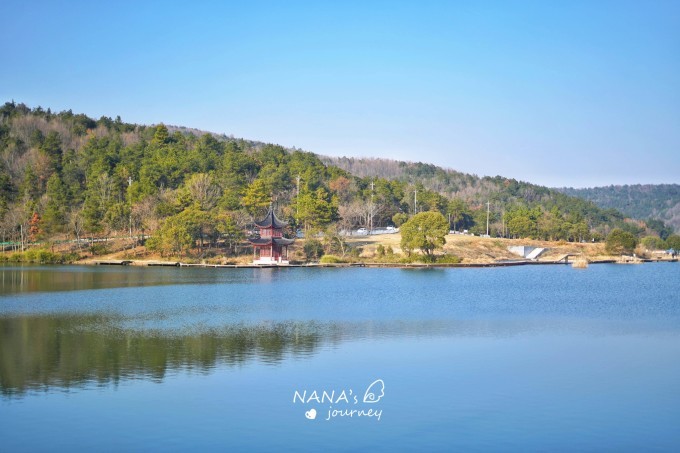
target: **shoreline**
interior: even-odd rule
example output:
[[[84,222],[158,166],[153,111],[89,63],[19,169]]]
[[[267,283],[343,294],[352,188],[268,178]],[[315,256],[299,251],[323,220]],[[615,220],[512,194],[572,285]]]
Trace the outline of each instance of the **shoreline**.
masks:
[[[447,235],[442,254],[457,257],[460,262],[404,262],[398,234],[386,234],[367,237],[349,237],[347,241],[349,246],[360,249],[361,255],[357,257],[342,257],[326,262],[306,262],[298,249],[291,257],[291,264],[286,265],[268,264],[253,264],[249,255],[230,258],[213,254],[208,258],[150,256],[144,247],[129,249],[120,248],[105,255],[79,257],[61,253],[60,260],[51,260],[49,251],[29,257],[20,256],[25,259],[5,259],[6,262],[19,262],[44,264],[57,263],[80,265],[118,265],[174,267],[255,268],[314,267],[342,268],[349,267],[398,268],[410,269],[427,268],[480,268],[534,265],[573,264],[579,261],[584,265],[593,264],[640,264],[644,262],[678,262],[668,254],[640,253],[636,256],[606,254],[602,243],[570,243],[522,239],[486,238],[461,235]],[[511,248],[518,246],[541,249],[540,256],[525,257],[519,256]],[[381,256],[378,248],[382,246],[394,250],[394,256]]]
[[[268,269],[275,268],[279,269],[292,268],[400,268],[408,269],[431,268],[479,268],[510,267],[532,265],[572,265],[573,261],[562,260],[552,261],[508,260],[504,261],[481,263],[399,263],[360,262],[352,263],[313,263],[278,265],[232,264],[184,263],[180,261],[161,261],[123,260],[85,260],[80,262],[70,263],[75,265],[108,266],[164,267],[224,268],[229,269]],[[640,259],[636,261],[621,261],[614,259],[602,259],[587,262],[590,264],[638,264],[658,262],[676,263],[679,259]]]

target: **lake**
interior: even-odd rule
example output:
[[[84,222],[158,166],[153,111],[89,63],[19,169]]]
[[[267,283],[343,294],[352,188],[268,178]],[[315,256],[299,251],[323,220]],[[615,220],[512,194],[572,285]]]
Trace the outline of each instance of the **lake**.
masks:
[[[476,269],[379,269],[359,268],[217,269],[60,266],[4,266],[0,272],[0,451],[130,450],[329,451],[676,451],[680,450],[680,267],[676,262],[639,265],[593,265],[582,271],[559,265]]]

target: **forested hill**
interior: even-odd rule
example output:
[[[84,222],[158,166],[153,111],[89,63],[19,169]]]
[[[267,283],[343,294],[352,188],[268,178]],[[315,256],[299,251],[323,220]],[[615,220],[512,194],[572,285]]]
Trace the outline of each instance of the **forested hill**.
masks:
[[[566,194],[589,200],[601,207],[609,209],[615,209],[631,217],[641,219],[660,219],[680,233],[680,184],[659,184],[657,185],[634,185],[612,186],[579,189],[569,188],[556,189]]]
[[[290,223],[290,235],[295,229],[336,231],[354,228],[399,225],[415,212],[435,210],[450,218],[451,227],[485,234],[488,204],[491,235],[580,241],[601,238],[616,226],[639,236],[661,233],[663,226],[628,220],[618,210],[603,210],[591,202],[550,189],[502,177],[477,177],[428,165],[375,160],[330,159],[294,149],[178,127],[148,126],[125,123],[120,117],[95,119],[69,111],[57,112],[9,102],[0,107],[0,234],[5,241],[35,242],[67,237],[121,235],[142,232],[153,237],[147,245],[168,253],[184,252],[197,243],[237,244],[256,218],[265,212],[273,198],[278,214]]]
[[[672,232],[671,222],[680,221],[679,186],[675,185],[643,186],[624,186],[622,192],[616,191],[621,187],[613,187],[612,191],[620,195],[628,193],[627,204],[607,191],[610,196],[593,196],[589,191],[596,191],[609,188],[580,190],[574,189],[551,189],[533,184],[499,176],[493,177],[481,177],[421,162],[408,162],[379,158],[359,158],[319,156],[326,165],[333,165],[360,177],[373,177],[393,179],[412,185],[421,185],[453,199],[460,198],[474,204],[483,205],[488,199],[498,206],[512,206],[516,204],[540,205],[544,209],[557,205],[561,211],[597,213],[609,222],[620,220],[625,216],[651,225],[654,231],[665,237]],[[571,197],[591,202],[583,204]],[[651,220],[663,220],[666,225]],[[628,229],[634,223],[629,221]],[[674,223],[676,230],[680,226]]]

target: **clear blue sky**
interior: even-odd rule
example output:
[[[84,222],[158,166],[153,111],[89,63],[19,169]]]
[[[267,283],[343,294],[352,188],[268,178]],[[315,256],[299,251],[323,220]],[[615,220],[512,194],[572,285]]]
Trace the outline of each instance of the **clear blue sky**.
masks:
[[[327,155],[372,156],[433,163],[478,175],[502,175],[546,185],[579,187],[610,184],[680,182],[680,1],[570,1],[256,2],[40,2],[4,0],[0,5],[3,36],[0,40],[0,101],[12,100],[55,110],[71,109],[94,117],[119,115],[127,122],[176,124],[296,147]]]

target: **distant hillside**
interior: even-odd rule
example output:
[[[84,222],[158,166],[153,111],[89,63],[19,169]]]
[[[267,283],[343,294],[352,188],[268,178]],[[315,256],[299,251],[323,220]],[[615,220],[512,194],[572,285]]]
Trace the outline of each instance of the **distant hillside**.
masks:
[[[604,209],[615,209],[631,217],[639,219],[660,219],[676,231],[680,231],[680,184],[660,184],[658,185],[634,185],[612,186],[581,189],[566,188],[556,189],[566,194],[585,199],[593,202]]]
[[[486,202],[491,201],[491,210],[499,213],[513,209],[518,205],[532,207],[540,206],[544,210],[549,210],[556,206],[562,213],[573,214],[579,217],[592,218],[591,225],[623,221],[624,217],[620,212],[605,212],[593,203],[578,197],[569,196],[556,190],[507,177],[499,176],[492,177],[486,176],[482,177],[453,170],[426,163],[397,161],[383,158],[357,158],[318,156],[326,165],[337,167],[353,175],[368,179],[382,178],[398,181],[413,187],[418,187],[438,193],[450,199],[460,199],[474,206],[481,206],[486,212]]]
[[[418,162],[407,162],[381,158],[332,157],[319,155],[318,157],[326,164],[338,167],[353,175],[363,178],[382,178],[399,181],[410,184],[421,184],[426,188],[437,192],[449,197],[457,196],[471,201],[475,199],[486,201],[487,194],[496,191],[496,185],[488,178],[481,178],[476,175],[468,174],[426,163]]]

